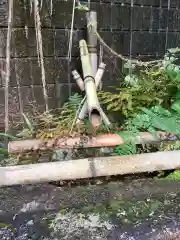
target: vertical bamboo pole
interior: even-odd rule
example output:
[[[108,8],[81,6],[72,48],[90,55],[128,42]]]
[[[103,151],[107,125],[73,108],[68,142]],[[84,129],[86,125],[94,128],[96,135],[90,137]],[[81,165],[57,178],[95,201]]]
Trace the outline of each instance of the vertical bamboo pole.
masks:
[[[92,73],[93,77],[95,77],[97,70],[98,61],[97,52],[97,37],[95,33],[97,29],[97,13],[94,11],[90,11],[89,13],[88,11],[86,18],[87,16],[87,38],[88,48],[91,64],[92,69]],[[91,23],[91,26],[89,26],[89,23]]]

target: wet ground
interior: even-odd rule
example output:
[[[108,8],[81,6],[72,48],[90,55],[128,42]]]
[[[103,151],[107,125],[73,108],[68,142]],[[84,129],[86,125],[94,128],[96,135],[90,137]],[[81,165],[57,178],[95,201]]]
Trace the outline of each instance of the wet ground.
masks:
[[[127,180],[115,182],[98,182],[98,185],[73,186],[58,187],[48,184],[44,185],[24,186],[19,186],[8,188],[0,188],[0,239],[9,239],[24,240],[33,239],[39,240],[43,239],[82,240],[117,240],[124,239],[131,240],[135,239],[140,240],[156,239],[177,240],[180,235],[180,182],[173,181],[141,179],[142,180]]]

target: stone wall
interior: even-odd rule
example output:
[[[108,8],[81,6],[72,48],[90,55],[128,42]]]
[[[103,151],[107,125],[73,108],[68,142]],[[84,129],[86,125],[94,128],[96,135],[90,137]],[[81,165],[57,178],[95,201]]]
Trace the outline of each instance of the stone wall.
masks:
[[[117,52],[127,56],[131,53],[135,57],[140,56],[142,58],[162,56],[167,48],[179,46],[180,40],[179,30],[180,24],[180,0],[171,0],[170,5],[168,10],[168,0],[133,0],[135,6],[131,7],[131,0],[106,0],[98,1],[91,1],[91,9],[97,11],[98,17],[98,30],[101,35],[107,44]],[[67,54],[71,22],[72,0],[53,0],[52,16],[50,9],[50,0],[43,0],[43,6],[41,12],[43,44],[44,58],[46,74],[46,80],[48,85],[49,107],[54,108],[66,101],[69,95],[73,92],[79,91],[71,76],[71,69],[75,68],[80,70],[80,64],[78,45],[78,41],[86,36],[85,30],[86,22],[84,12],[76,10],[75,17],[72,54],[72,60],[70,68],[68,67]],[[22,98],[23,111],[32,110],[32,106],[37,106],[39,111],[44,111],[44,102],[41,79],[41,72],[38,63],[33,11],[30,12],[29,0],[14,0],[15,4],[14,9],[14,16],[12,37],[11,60],[10,95],[10,110],[11,118],[19,120],[19,99]],[[109,54],[104,50],[103,58],[107,66],[106,74],[103,79],[103,89],[107,90],[111,86],[117,86],[121,78],[121,61]],[[5,68],[5,53],[7,28],[8,8],[8,0],[0,0],[0,60],[1,74]],[[4,99],[3,78],[1,75],[0,88],[0,110],[2,122],[4,113]],[[129,43],[132,38],[132,44]]]

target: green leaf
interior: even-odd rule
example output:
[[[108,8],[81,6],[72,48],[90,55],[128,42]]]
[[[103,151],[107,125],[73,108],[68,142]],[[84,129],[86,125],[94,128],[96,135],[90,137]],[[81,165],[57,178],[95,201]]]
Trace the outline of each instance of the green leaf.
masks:
[[[177,73],[176,76],[175,81],[180,81],[180,69],[178,69],[176,73]]]
[[[118,106],[114,108],[113,109],[114,112],[120,111],[121,107],[122,106]],[[108,109],[107,108],[107,110],[108,110]]]
[[[8,154],[8,149],[2,148],[0,148],[0,152],[1,156],[2,154],[7,156]]]
[[[172,118],[172,119],[168,117],[165,118],[165,117],[158,116],[152,112],[152,111],[148,109],[142,108],[142,110],[151,118],[150,122],[151,120],[151,125],[155,128],[160,130],[163,131],[170,133],[180,134],[180,126],[177,122],[175,118]]]
[[[135,69],[136,67],[136,65],[131,63],[131,61],[127,61],[124,65],[124,68],[131,69]]]
[[[131,143],[133,141],[134,143],[134,138],[136,138],[139,134],[139,132],[137,131],[120,131],[122,132],[118,132],[118,133],[122,139],[123,139],[125,143]]]
[[[0,136],[6,138],[13,140],[17,140],[18,138],[10,134],[6,133],[0,133]]]
[[[170,111],[160,106],[156,106],[151,108],[152,112],[158,114],[159,115],[166,116],[170,117],[171,115]]]
[[[174,48],[168,49],[168,53],[169,51],[172,55],[173,54],[180,52],[180,48],[176,47],[178,48]]]
[[[34,128],[32,124],[28,118],[23,112],[22,114],[24,119],[30,131],[33,132],[34,130]]]
[[[175,170],[175,171],[167,176],[166,179],[175,180],[179,181],[180,179],[180,170]]]
[[[80,11],[89,11],[88,5],[87,4],[83,4],[79,3],[77,4],[79,5],[74,8],[77,9]]]
[[[127,155],[136,154],[137,151],[136,146],[135,144],[131,143],[127,144],[124,144],[119,146],[115,148],[114,153],[117,155]]]
[[[130,74],[132,75],[127,75],[124,80],[125,82],[126,83],[131,86],[137,86],[138,84],[138,79],[136,75]]]
[[[26,128],[24,129],[16,135],[19,137],[27,138],[32,137],[32,131],[31,133],[30,129]]]
[[[177,91],[175,98],[176,96],[176,99],[180,99],[180,91]]]
[[[180,100],[178,103],[176,100],[176,102],[172,104],[171,109],[172,109],[178,113],[180,114]]]

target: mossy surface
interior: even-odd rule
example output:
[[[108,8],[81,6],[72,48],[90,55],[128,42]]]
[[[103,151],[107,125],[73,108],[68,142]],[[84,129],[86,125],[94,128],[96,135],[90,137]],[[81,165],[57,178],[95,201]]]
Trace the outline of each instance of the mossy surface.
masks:
[[[170,215],[172,212],[177,213],[180,205],[176,200],[179,198],[179,194],[171,192],[157,196],[150,195],[145,197],[144,195],[139,199],[134,198],[130,199],[126,199],[120,195],[113,196],[115,198],[106,199],[106,201],[94,203],[89,203],[81,205],[74,207],[62,207],[59,212],[62,216],[70,213],[73,214],[82,214],[87,217],[90,215],[99,215],[103,221],[111,221],[117,224],[130,225],[137,226],[147,221],[157,221],[160,216],[162,220],[167,218],[166,214],[168,211]],[[93,189],[91,185],[86,188],[83,188],[83,194],[84,198],[89,197],[90,193]],[[111,183],[107,185],[111,191],[115,191],[118,189],[118,185],[115,183]],[[162,182],[160,180],[159,185],[161,186]]]
[[[66,214],[72,211],[75,215],[80,213],[85,215],[88,217],[89,214],[99,215],[100,216],[102,220],[110,220],[110,219],[114,220],[118,223],[129,224],[138,224],[143,221],[146,220],[154,218],[161,211],[163,211],[163,206],[167,204],[169,202],[167,201],[162,202],[158,200],[148,199],[144,201],[130,201],[112,200],[107,203],[99,203],[86,206],[83,207],[78,209],[71,209],[69,208],[65,209],[61,209],[60,212],[62,214]]]
[[[12,224],[10,223],[4,222],[0,222],[0,229],[10,229],[14,232],[16,232],[16,230]]]

